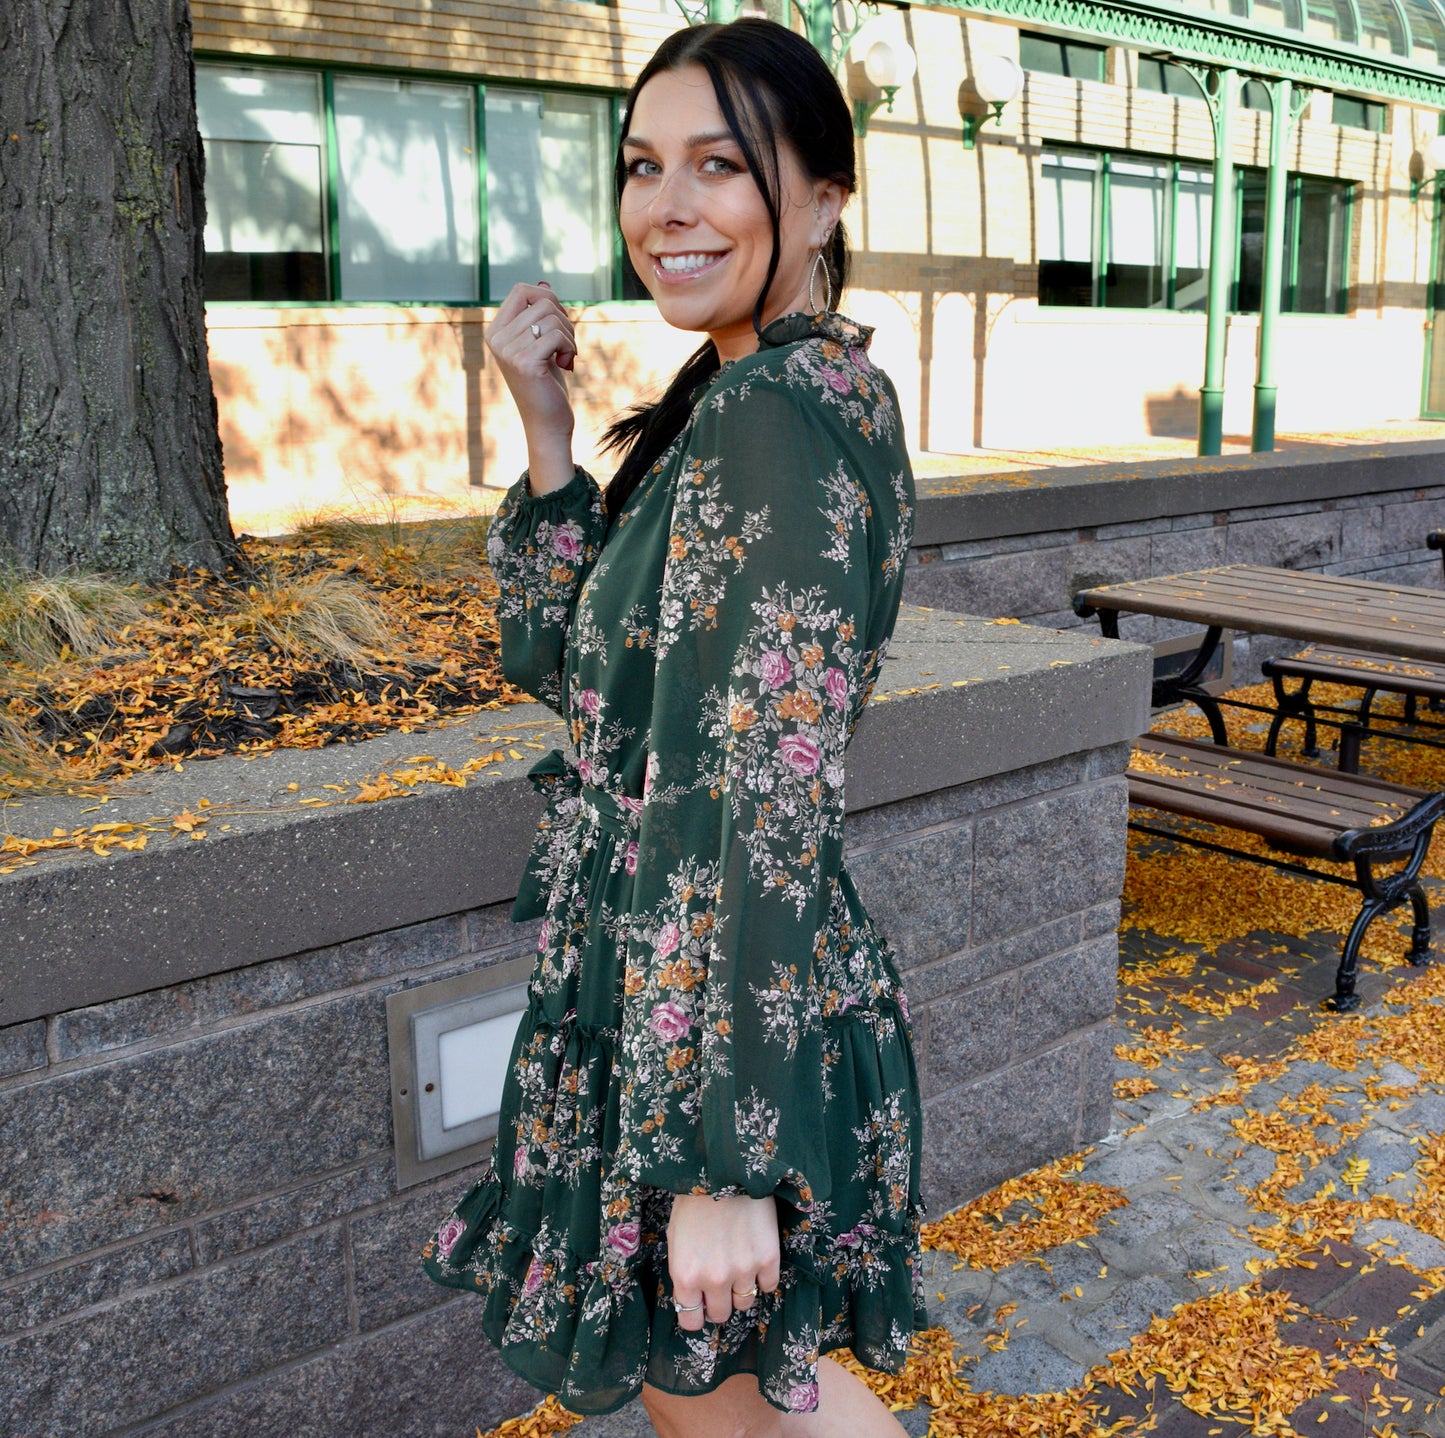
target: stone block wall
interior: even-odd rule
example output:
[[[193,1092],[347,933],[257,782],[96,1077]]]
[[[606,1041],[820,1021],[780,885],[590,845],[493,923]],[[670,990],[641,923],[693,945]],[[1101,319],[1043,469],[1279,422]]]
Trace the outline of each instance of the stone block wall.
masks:
[[[531,1407],[539,1395],[509,1375],[478,1330],[475,1300],[430,1285],[418,1269],[418,1248],[475,1171],[399,1187],[394,1160],[386,995],[535,952],[535,926],[509,923],[510,898],[496,892],[521,870],[531,797],[516,773],[388,804],[298,810],[287,776],[302,796],[365,768],[365,747],[277,758],[278,812],[234,819],[246,831],[110,859],[81,856],[0,877],[0,981],[13,996],[0,1047],[0,1436],[145,1435],[179,1438],[467,1438]],[[908,612],[856,747],[848,851],[858,886],[897,949],[913,1006],[925,1108],[924,1196],[936,1215],[1014,1173],[1086,1144],[1108,1128],[1118,902],[1124,865],[1126,741],[1143,720],[1148,654],[1138,648]],[[469,906],[354,935],[344,926],[359,904],[324,907],[336,891],[382,897],[400,854],[427,833],[466,835],[484,888],[451,887]],[[294,900],[286,867],[301,862],[335,941],[279,953],[262,916]],[[151,778],[134,801],[156,813],[202,769],[210,798],[263,793],[253,765],[225,760]],[[215,874],[246,863],[260,962],[206,956],[237,918]],[[434,753],[469,753],[496,714],[426,736]],[[171,865],[166,904],[115,909],[155,865]],[[51,799],[11,815],[17,832],[62,816]],[[544,720],[531,709],[505,716],[514,727]],[[124,970],[115,960],[131,947],[148,960]]]
[[[1279,567],[1440,589],[1442,557],[1425,544],[1428,532],[1445,526],[1445,444],[1427,443],[1342,450],[1303,461],[1288,454],[1239,456],[1188,469],[1160,463],[1037,472],[1014,494],[985,485],[944,496],[957,482],[921,487],[919,535],[910,559],[907,597],[916,604],[1019,619],[1035,625],[1074,630],[1084,624],[1072,610],[1073,595],[1086,588],[1236,563]],[[1301,648],[1299,641],[1239,634],[1233,652],[1235,682],[1257,681],[1263,659]],[[1152,644],[1199,631],[1177,620],[1125,615],[1119,631],[1125,639]]]
[[[418,1269],[417,1248],[473,1176],[466,1170],[403,1192],[392,1163],[384,997],[397,989],[530,954],[535,926],[512,927],[502,904],[0,1030],[6,1057],[0,1087],[0,1152],[6,1154],[0,1356],[9,1401],[0,1432],[20,1436],[138,1433],[215,1438],[465,1435],[527,1409],[538,1396],[508,1374],[475,1326],[475,1301],[432,1286]],[[1125,816],[1122,744],[855,815],[852,866],[863,895],[898,949],[912,1001],[925,1106],[925,1194],[934,1213],[1106,1132],[1110,1110],[1117,922]]]

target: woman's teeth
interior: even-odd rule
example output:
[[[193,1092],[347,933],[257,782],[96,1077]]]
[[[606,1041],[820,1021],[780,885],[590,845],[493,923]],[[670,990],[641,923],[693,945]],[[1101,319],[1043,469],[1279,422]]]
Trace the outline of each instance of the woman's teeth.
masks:
[[[660,255],[656,257],[659,267],[668,273],[685,273],[703,268],[710,264],[718,257],[712,254],[697,253],[677,255]]]

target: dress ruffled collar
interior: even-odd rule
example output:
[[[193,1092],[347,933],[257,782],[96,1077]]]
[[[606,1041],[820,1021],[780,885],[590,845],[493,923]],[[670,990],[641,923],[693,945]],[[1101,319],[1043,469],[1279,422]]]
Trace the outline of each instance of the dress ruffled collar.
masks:
[[[816,314],[796,312],[778,318],[764,328],[760,336],[760,348],[772,348],[814,338],[828,339],[850,347],[861,347],[866,349],[874,332],[872,328],[860,324],[839,313],[830,311]]]

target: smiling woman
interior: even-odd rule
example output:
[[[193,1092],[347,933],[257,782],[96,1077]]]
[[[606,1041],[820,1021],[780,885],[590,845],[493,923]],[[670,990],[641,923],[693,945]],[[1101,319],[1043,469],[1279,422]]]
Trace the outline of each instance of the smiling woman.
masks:
[[[495,516],[488,551],[499,585],[504,673],[567,718],[572,746],[533,770],[549,802],[514,915],[543,918],[539,954],[502,1101],[498,1147],[507,1160],[470,1189],[424,1250],[432,1278],[483,1295],[483,1327],[514,1370],[580,1412],[608,1412],[640,1393],[662,1438],[900,1434],[900,1425],[857,1378],[821,1355],[848,1346],[868,1365],[897,1372],[925,1319],[918,1274],[919,1107],[907,1012],[895,965],[842,864],[845,756],[897,618],[914,495],[895,392],[866,355],[870,332],[830,310],[848,270],[840,213],[855,183],[851,117],[835,80],[811,45],[777,24],[747,20],[680,31],[662,45],[629,96],[618,162],[619,221],[634,265],[669,324],[707,337],[660,398],[621,415],[608,435],[624,458],[605,495],[571,460],[572,414],[564,378],[579,356],[571,320],[546,284],[515,286],[487,338],[524,421],[531,466]]]

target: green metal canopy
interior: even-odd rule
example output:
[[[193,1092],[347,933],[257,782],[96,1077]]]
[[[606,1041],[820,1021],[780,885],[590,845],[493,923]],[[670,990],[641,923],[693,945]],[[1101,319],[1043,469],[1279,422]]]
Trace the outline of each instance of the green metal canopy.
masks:
[[[994,15],[1026,24],[1201,63],[1229,66],[1247,74],[1290,79],[1299,84],[1445,109],[1445,5],[1439,0],[1183,0],[1172,5],[1150,0],[929,0],[930,7]]]

